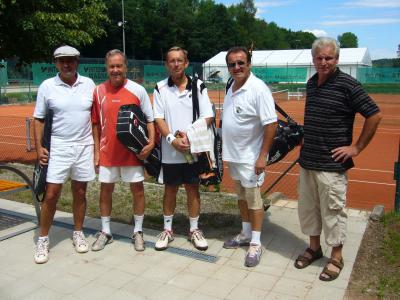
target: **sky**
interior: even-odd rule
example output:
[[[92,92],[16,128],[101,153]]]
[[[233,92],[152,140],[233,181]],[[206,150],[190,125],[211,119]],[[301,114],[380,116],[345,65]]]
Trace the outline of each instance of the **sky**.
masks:
[[[362,0],[358,1],[342,0],[321,1],[275,0],[270,1],[254,0],[257,10],[256,17],[263,19],[267,22],[275,22],[278,26],[295,31],[309,31],[318,37],[321,36],[326,36],[338,39],[338,35],[348,32],[354,33],[358,38],[358,47],[367,47],[372,59],[391,58],[397,57],[397,51],[400,46],[400,0]],[[215,0],[215,3],[221,3],[227,6],[240,3],[242,1],[224,0]]]

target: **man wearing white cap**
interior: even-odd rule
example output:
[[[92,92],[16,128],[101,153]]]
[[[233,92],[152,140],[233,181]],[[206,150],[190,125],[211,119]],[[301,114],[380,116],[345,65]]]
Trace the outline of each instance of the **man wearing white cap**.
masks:
[[[78,253],[88,252],[89,246],[82,230],[86,207],[86,194],[87,182],[95,179],[94,162],[94,146],[90,116],[95,85],[91,79],[77,74],[80,52],[71,46],[63,46],[56,49],[54,53],[55,65],[58,71],[56,76],[46,80],[39,86],[34,114],[35,140],[38,160],[41,165],[48,165],[46,181],[46,190],[41,209],[39,238],[35,250],[34,259],[36,263],[46,263],[49,258],[49,239],[48,234],[55,214],[57,202],[60,196],[63,184],[70,178],[73,198],[73,209],[74,221],[73,244]],[[44,119],[49,110],[53,110],[53,119],[51,133],[51,153],[41,145],[44,129]]]

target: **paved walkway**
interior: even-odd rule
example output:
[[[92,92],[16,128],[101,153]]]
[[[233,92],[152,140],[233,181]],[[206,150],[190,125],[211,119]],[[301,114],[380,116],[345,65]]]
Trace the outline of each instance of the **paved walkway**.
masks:
[[[17,226],[0,231],[0,299],[41,299],[97,299],[175,299],[244,299],[343,299],[353,265],[367,222],[367,213],[349,209],[348,240],[344,247],[344,256],[345,266],[339,278],[331,283],[321,282],[318,277],[328,258],[326,257],[303,270],[297,270],[293,265],[294,260],[307,246],[306,239],[300,232],[295,202],[278,201],[276,205],[271,207],[265,219],[262,240],[265,250],[260,264],[254,268],[246,268],[243,264],[245,249],[229,250],[222,248],[223,240],[209,239],[209,249],[205,252],[196,251],[183,236],[178,236],[167,251],[159,252],[154,250],[153,246],[158,232],[145,229],[146,251],[139,253],[134,250],[129,238],[132,230],[132,226],[116,223],[111,224],[115,240],[102,251],[83,254],[75,253],[71,242],[72,219],[69,213],[57,212],[50,236],[51,249],[49,262],[43,265],[36,265],[33,260],[33,250],[37,235],[34,222],[26,222]],[[35,220],[35,214],[33,206],[0,199],[0,215],[12,215]],[[100,226],[100,220],[87,218],[85,222],[85,232],[91,243],[95,232]],[[330,254],[330,249],[323,246],[324,255]],[[16,231],[22,232],[18,236],[10,237]]]

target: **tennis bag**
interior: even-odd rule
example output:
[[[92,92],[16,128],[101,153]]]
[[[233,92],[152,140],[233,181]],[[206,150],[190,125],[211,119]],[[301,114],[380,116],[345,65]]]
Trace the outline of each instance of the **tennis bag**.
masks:
[[[268,159],[267,165],[270,165],[276,163],[281,160],[292,150],[302,142],[303,136],[303,126],[298,124],[275,102],[275,109],[287,120],[278,120],[276,134],[274,138],[273,143],[270,149]],[[234,81],[231,76],[228,80],[225,91],[227,93],[230,87]]]
[[[214,137],[214,143],[213,148],[215,160],[215,165],[213,164],[209,153],[205,152],[198,154],[199,174],[200,184],[206,186],[212,185],[216,185],[222,182],[223,172],[222,147],[222,138],[216,126],[216,122],[214,118],[210,126],[212,130]],[[198,95],[197,90],[197,80],[198,78],[194,75],[192,83],[192,92],[193,114],[193,122],[197,119],[200,114],[199,107]],[[214,117],[215,115],[215,106],[213,105]]]
[[[134,104],[130,104],[128,105],[122,105],[119,110],[116,128],[117,137],[122,144],[135,154],[139,154],[143,148],[148,144],[148,139],[147,122],[145,116],[140,107]],[[161,150],[159,145],[157,143],[147,158],[143,161],[145,169],[149,175],[158,178],[161,168]]]
[[[33,191],[35,195],[38,202],[43,202],[46,189],[46,181],[48,165],[40,165],[38,160],[37,160],[34,167],[33,176]],[[51,135],[53,119],[53,110],[48,109],[44,122],[44,127],[43,136],[41,141],[42,147],[46,148],[50,154],[50,149]],[[43,196],[40,198],[41,194]]]

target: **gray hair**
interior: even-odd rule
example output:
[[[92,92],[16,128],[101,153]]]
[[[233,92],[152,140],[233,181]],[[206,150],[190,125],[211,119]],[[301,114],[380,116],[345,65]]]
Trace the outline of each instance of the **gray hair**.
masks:
[[[165,59],[167,62],[168,56],[168,54],[173,51],[181,51],[184,55],[185,61],[188,61],[188,51],[181,47],[177,46],[174,46],[170,48],[165,54]]]
[[[315,57],[318,49],[328,46],[333,48],[335,55],[336,58],[340,57],[339,56],[340,51],[340,47],[338,43],[335,39],[327,37],[320,37],[313,42],[312,46],[312,50],[311,50],[313,59]]]
[[[108,51],[105,57],[105,63],[107,66],[108,59],[113,56],[116,55],[121,55],[123,57],[125,65],[127,66],[128,65],[128,61],[126,56],[125,53],[118,49],[114,49],[109,51]]]

